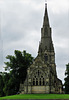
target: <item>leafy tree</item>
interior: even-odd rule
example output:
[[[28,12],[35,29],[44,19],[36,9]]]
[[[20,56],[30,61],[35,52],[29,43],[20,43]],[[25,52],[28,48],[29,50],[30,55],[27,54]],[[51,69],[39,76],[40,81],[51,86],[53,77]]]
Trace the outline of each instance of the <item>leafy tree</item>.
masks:
[[[14,80],[15,79],[11,78],[10,73],[4,73],[3,78],[4,83],[4,87],[3,90],[5,95],[9,95],[14,94],[15,91],[12,91],[14,87],[13,82],[14,84]],[[12,80],[11,81],[11,79],[12,79]]]
[[[20,83],[24,83],[27,73],[27,68],[31,65],[33,61],[33,56],[32,58],[31,54],[25,52],[27,51],[20,52],[22,51],[16,50],[15,49],[14,56],[10,55],[9,54],[6,58],[10,61],[6,62],[5,63],[6,67],[5,68],[6,71],[9,71],[9,74],[6,74],[4,78],[4,81],[7,76],[8,78],[8,82],[7,80],[4,88],[4,92],[6,93],[6,95],[16,94],[19,90]]]
[[[15,78],[11,77],[11,73],[4,72],[2,73],[2,79],[3,79],[3,81],[1,85],[3,84],[3,88],[1,89],[1,92],[3,92],[3,95],[2,96],[4,96],[4,95],[12,95],[17,93],[17,90],[14,88],[17,87],[17,84],[19,84],[16,82],[17,80]],[[2,86],[1,86],[2,87]],[[1,94],[1,93],[0,93]]]
[[[4,94],[3,90],[4,84],[3,79],[2,72],[0,72],[0,96],[4,96]]]
[[[65,76],[66,76],[64,85],[65,87],[65,93],[69,94],[69,62],[66,66]]]

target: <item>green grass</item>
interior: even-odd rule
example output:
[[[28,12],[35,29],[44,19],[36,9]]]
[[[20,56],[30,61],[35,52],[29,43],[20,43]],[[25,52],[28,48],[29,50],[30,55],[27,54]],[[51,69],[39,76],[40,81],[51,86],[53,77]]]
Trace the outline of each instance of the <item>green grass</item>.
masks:
[[[7,99],[69,99],[69,94],[24,94],[20,95],[15,95],[3,97],[0,97],[0,100]]]

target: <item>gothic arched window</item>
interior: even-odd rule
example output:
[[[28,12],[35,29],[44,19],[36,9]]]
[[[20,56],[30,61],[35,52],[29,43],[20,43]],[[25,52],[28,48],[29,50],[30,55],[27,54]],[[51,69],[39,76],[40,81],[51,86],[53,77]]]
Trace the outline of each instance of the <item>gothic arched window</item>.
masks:
[[[33,85],[35,85],[35,79],[33,77]]]
[[[32,80],[33,82],[32,81],[33,84],[31,85],[38,86],[45,85],[45,76],[43,72],[40,70],[38,69],[34,72]]]
[[[45,62],[49,61],[48,60],[48,55],[46,53],[44,56]]]

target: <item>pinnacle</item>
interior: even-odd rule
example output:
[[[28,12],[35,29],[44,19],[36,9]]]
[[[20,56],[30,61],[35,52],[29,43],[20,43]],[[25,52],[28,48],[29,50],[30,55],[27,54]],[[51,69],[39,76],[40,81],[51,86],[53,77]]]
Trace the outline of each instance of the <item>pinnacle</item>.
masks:
[[[47,8],[47,0],[45,0],[45,8]]]

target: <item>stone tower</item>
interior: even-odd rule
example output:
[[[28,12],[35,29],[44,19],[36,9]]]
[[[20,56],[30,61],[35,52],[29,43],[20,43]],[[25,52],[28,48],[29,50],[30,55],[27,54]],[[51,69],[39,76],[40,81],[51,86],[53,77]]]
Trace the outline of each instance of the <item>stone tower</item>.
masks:
[[[62,93],[62,84],[61,80],[57,78],[56,69],[55,58],[55,54],[53,44],[52,38],[51,35],[52,37],[51,29],[49,23],[48,15],[47,10],[47,4],[45,4],[45,11],[43,23],[43,27],[41,29],[41,41],[39,45],[38,55],[37,56],[33,62],[33,64],[28,68],[27,73],[27,77],[24,83],[25,84],[20,84],[20,91],[24,93]]]

